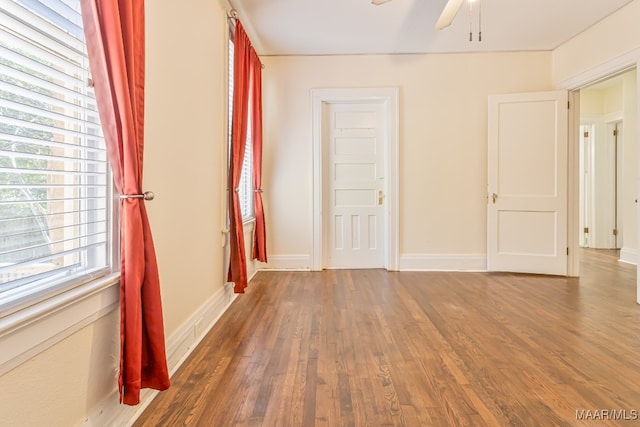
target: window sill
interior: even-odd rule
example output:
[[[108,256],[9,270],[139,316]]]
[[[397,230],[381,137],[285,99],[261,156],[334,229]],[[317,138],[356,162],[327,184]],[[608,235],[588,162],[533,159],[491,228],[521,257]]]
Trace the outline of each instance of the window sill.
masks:
[[[115,309],[119,304],[119,273],[105,276],[21,310],[0,319],[0,346],[3,350],[0,355],[0,375],[2,375]]]

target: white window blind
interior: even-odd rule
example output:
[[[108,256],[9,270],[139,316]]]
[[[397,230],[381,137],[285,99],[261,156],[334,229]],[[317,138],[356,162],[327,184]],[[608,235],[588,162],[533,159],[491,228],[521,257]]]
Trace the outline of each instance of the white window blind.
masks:
[[[254,217],[253,202],[253,190],[252,167],[253,164],[252,159],[252,148],[251,121],[249,117],[248,125],[247,137],[241,175],[239,197],[244,221],[245,220]]]
[[[246,143],[239,188],[239,197],[243,221],[254,217],[253,185],[252,169],[253,165],[252,158],[252,154],[251,113],[249,109],[249,118],[247,124],[247,134]],[[231,152],[231,141],[232,129],[233,107],[234,81],[234,51],[233,36],[231,33],[229,43],[229,56],[228,60],[229,64],[229,86],[228,90],[229,94],[229,126],[228,130],[229,140],[229,152]]]
[[[70,283],[79,283],[110,272],[111,254],[110,233],[112,222],[111,204],[112,188],[104,142],[93,92],[88,84],[89,76],[79,0],[3,0],[0,7],[0,316],[4,308],[68,287]]]

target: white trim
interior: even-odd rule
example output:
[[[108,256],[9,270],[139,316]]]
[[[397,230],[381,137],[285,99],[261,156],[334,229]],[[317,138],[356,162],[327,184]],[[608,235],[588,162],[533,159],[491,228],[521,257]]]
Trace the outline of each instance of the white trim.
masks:
[[[398,123],[399,119],[398,88],[349,88],[347,89],[311,89],[313,140],[312,158],[313,171],[312,230],[311,262],[310,267],[312,271],[319,271],[323,269],[322,210],[322,116],[323,105],[329,103],[336,103],[370,101],[380,102],[385,106],[386,118],[386,160],[386,197],[388,209],[385,224],[385,237],[386,241],[385,266],[389,271],[398,271],[399,259],[399,227],[398,223],[399,213],[398,195],[399,191],[398,167],[398,148],[399,144]]]
[[[562,80],[556,84],[556,89],[576,90],[584,88],[595,83],[606,79],[612,76],[636,67],[640,59],[640,47],[638,47],[595,66],[586,69]]]
[[[175,373],[224,313],[235,299],[237,295],[233,293],[233,287],[232,283],[227,283],[189,317],[183,324],[167,341],[167,362],[171,377]],[[134,406],[120,405],[117,390],[95,407],[90,410],[88,417],[81,426],[85,427],[117,426],[130,426],[145,410],[159,392],[146,389],[141,392],[140,405]]]
[[[418,254],[404,254],[400,256],[400,271],[450,271],[487,272],[487,259],[486,255],[477,254],[461,255],[440,255]]]
[[[570,123],[569,138],[569,157],[568,198],[570,202],[568,208],[568,245],[569,249],[568,264],[568,275],[573,276],[579,276],[579,248],[577,234],[571,230],[577,230],[579,220],[578,207],[571,205],[577,203],[579,190],[579,157],[575,154],[579,152],[579,143],[578,138],[574,131],[575,126],[579,125],[579,117],[577,122]],[[640,46],[629,51],[586,69],[560,81],[556,85],[556,89],[564,89],[572,91],[577,91],[588,86],[633,68],[640,69]],[[636,274],[637,302],[640,305],[640,275]],[[640,73],[637,73],[638,92],[637,97],[640,104]],[[640,211],[639,209],[635,220],[640,224]],[[637,241],[640,242],[640,228],[638,226]],[[640,165],[640,150],[638,150],[638,158],[636,163]],[[636,116],[640,124],[640,108]],[[579,116],[579,111],[569,116]],[[640,188],[637,188],[637,196],[640,195]],[[636,263],[638,266],[638,257]]]
[[[580,222],[580,153],[579,127],[581,123],[580,110],[576,107],[580,102],[580,91],[570,91],[568,95],[570,107],[568,114],[567,169],[567,246],[568,250],[567,263],[567,275],[571,277],[579,277],[580,269],[580,258],[579,254],[580,244],[580,235],[578,229]]]
[[[193,313],[171,337],[167,342],[167,362],[171,376],[209,331],[237,296],[233,291],[233,283],[225,283],[223,287],[216,292],[206,303]]]
[[[119,274],[114,274],[90,282],[29,307],[25,308],[0,319],[0,373],[2,375],[88,325],[117,308],[119,303]]]
[[[269,255],[267,264],[259,263],[259,270],[286,270],[309,271],[311,270],[310,265],[311,259],[310,255]]]
[[[634,265],[637,265],[638,257],[638,253],[637,249],[627,248],[622,248],[620,251],[620,256],[619,261],[622,262]]]

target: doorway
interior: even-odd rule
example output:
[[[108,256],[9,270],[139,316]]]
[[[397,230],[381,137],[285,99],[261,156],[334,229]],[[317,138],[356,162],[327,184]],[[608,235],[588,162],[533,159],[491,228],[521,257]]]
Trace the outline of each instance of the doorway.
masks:
[[[584,88],[580,90],[579,174],[580,178],[579,203],[579,245],[584,248],[607,249],[618,252],[619,261],[635,264],[638,256],[637,233],[636,188],[637,172],[637,144],[636,137],[637,94],[636,69],[628,71]]]
[[[311,271],[319,271],[325,268],[384,268],[391,271],[398,269],[398,120],[398,88],[359,88],[355,89],[316,89],[311,91],[313,123],[313,222]]]

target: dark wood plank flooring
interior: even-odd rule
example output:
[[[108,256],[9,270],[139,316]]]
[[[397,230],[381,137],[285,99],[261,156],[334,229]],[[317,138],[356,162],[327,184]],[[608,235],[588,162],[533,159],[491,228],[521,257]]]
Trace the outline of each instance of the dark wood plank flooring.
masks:
[[[135,426],[492,426],[637,425],[633,419],[640,407],[640,305],[636,304],[635,267],[617,262],[615,251],[585,250],[583,256],[581,279],[500,273],[388,272],[381,270],[347,270],[316,272],[260,272],[171,379],[172,387],[158,396],[136,422]],[[578,421],[576,410],[586,416],[592,419]]]

